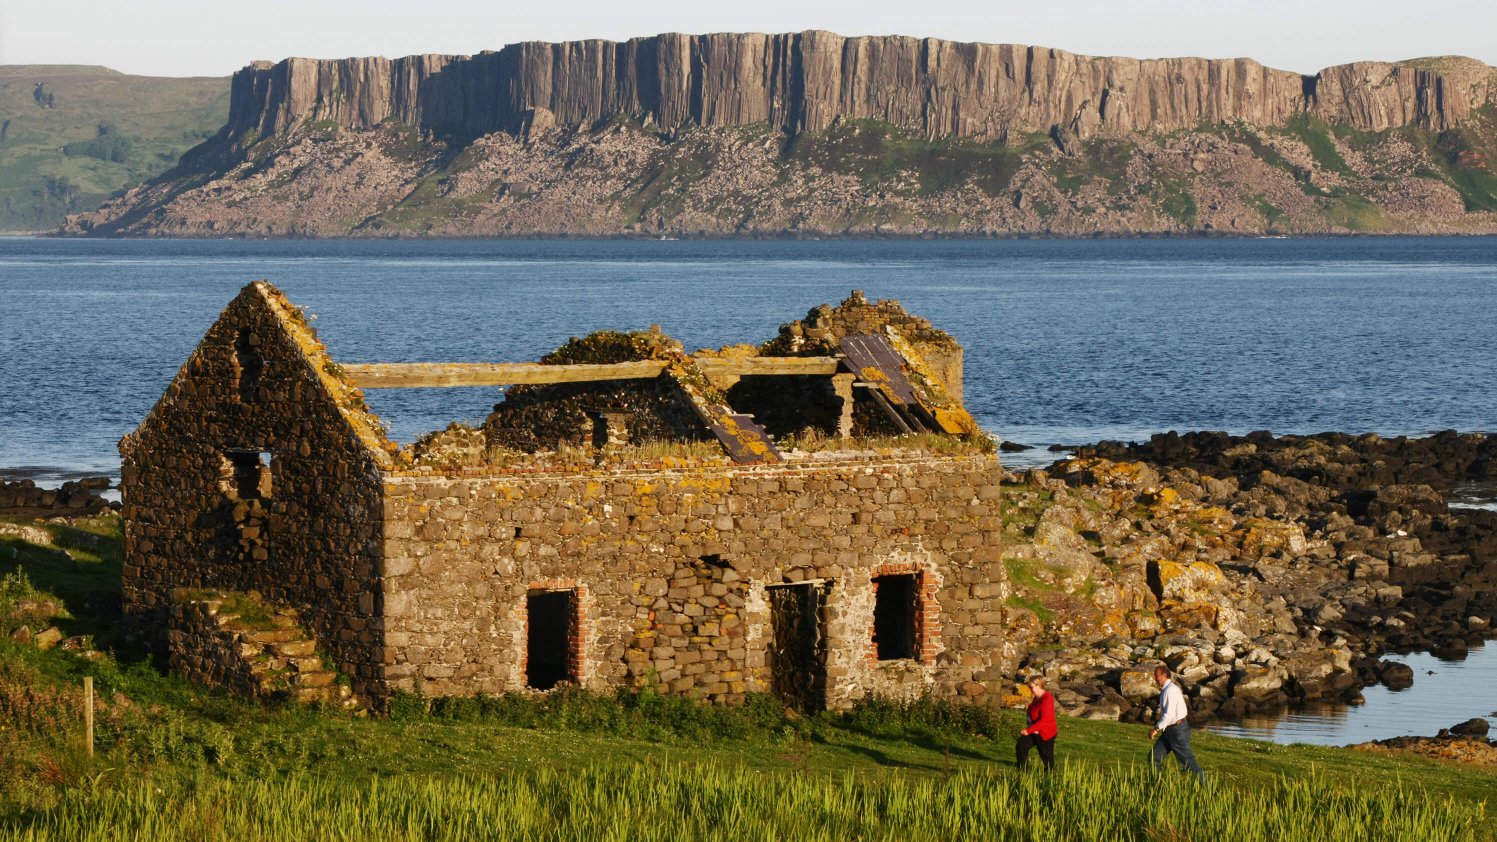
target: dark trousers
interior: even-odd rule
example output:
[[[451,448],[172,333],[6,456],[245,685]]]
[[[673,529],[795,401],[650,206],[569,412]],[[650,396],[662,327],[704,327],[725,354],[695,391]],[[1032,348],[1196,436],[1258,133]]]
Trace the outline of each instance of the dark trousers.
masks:
[[[1021,769],[1025,766],[1030,750],[1036,749],[1047,770],[1053,769],[1054,763],[1054,746],[1055,738],[1046,740],[1032,734],[1026,734],[1019,737],[1016,743],[1016,762],[1017,768]]]
[[[1162,769],[1166,755],[1173,754],[1181,767],[1190,772],[1199,780],[1204,780],[1203,773],[1192,753],[1190,746],[1190,727],[1187,722],[1182,721],[1163,730],[1154,744],[1152,750],[1153,767],[1157,770]]]

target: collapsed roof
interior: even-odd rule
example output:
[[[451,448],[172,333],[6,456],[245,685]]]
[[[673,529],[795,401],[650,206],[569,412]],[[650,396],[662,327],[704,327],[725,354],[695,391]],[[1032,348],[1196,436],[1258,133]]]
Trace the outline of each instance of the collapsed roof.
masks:
[[[925,433],[961,439],[983,436],[961,399],[962,349],[953,338],[891,300],[870,301],[858,290],[837,306],[814,307],[805,318],[783,325],[778,336],[759,347],[735,346],[690,354],[657,327],[637,332],[602,331],[572,340],[535,363],[344,364],[340,368],[351,384],[364,389],[469,386],[510,386],[479,431],[454,427],[419,441],[411,459],[425,451],[454,447],[474,460],[490,449],[536,453],[568,446],[600,449],[651,442],[716,442],[733,461],[746,464],[779,462],[783,457],[775,441]]]

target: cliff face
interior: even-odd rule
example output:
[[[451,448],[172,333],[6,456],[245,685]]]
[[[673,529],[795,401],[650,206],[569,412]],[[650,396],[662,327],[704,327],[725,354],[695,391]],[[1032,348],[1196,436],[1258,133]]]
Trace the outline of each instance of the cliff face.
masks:
[[[1094,58],[1038,47],[965,43],[906,37],[845,37],[814,31],[795,34],[662,35],[620,42],[523,43],[469,57],[434,55],[334,60],[293,59],[251,65],[234,76],[229,131],[235,136],[273,134],[312,121],[331,121],[344,128],[369,129],[390,117],[439,137],[472,138],[498,131],[517,133],[536,122],[581,128],[622,113],[670,130],[685,123],[711,127],[762,124],[793,133],[826,129],[839,119],[877,119],[930,136],[956,136],[999,141],[1058,128],[1086,137],[1102,133],[1167,132],[1223,121],[1276,126],[1304,111],[1369,132],[1407,124],[1438,131],[1458,125],[1475,109],[1497,97],[1492,68],[1470,60],[1444,59],[1412,64],[1357,63],[1328,69],[1313,77],[1271,69],[1251,60]]]
[[[1473,60],[1459,57],[1441,57],[1397,64],[1362,62],[1328,68],[1317,75],[1313,110],[1328,121],[1348,124],[1362,131],[1377,132],[1401,126],[1415,126],[1436,131],[1442,131],[1464,125],[1475,108],[1497,101],[1497,69]]]
[[[61,233],[190,236],[1023,236],[1176,235],[1206,233],[1497,233],[1497,69],[1460,57],[1344,65],[1306,78],[1245,60],[1091,58],[1042,48],[809,32],[798,34],[665,35],[622,42],[529,43],[468,57],[434,55],[252,64],[233,78],[230,118],[218,136],[187,153],[175,171],[68,221]]]

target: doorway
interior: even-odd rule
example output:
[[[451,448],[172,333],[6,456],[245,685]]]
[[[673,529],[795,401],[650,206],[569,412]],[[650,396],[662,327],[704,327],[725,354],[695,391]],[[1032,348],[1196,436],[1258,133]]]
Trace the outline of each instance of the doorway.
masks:
[[[814,713],[824,709],[826,701],[826,636],[824,632],[824,611],[829,583],[798,583],[768,587],[773,635],[769,660],[774,694],[786,705],[804,713]]]
[[[526,686],[533,689],[548,690],[563,682],[578,682],[573,666],[577,661],[577,599],[575,590],[530,590],[527,596]]]

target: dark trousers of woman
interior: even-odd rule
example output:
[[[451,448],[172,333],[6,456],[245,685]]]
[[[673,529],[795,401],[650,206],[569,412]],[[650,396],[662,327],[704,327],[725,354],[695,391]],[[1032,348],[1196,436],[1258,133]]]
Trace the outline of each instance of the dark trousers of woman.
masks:
[[[1054,763],[1054,746],[1055,738],[1046,740],[1032,734],[1026,734],[1019,737],[1016,743],[1016,764],[1019,769],[1024,768],[1031,749],[1036,749],[1047,770],[1053,769]]]

